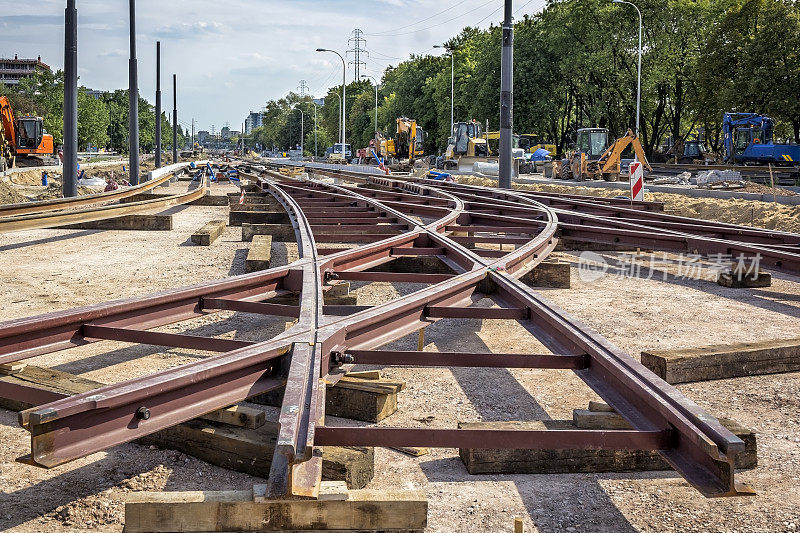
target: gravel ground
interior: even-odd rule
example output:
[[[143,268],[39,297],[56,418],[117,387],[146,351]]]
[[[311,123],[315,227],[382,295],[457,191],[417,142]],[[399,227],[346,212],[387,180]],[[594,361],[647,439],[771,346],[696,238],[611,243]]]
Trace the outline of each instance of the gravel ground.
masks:
[[[523,517],[527,531],[719,531],[723,532],[792,531],[800,528],[800,434],[797,415],[800,395],[800,372],[680,385],[679,389],[714,415],[732,418],[758,432],[759,467],[737,475],[759,493],[755,497],[707,500],[674,473],[469,476],[454,449],[441,449],[416,459],[387,449],[376,449],[376,475],[369,488],[414,487],[425,491],[429,499],[429,531],[512,532],[514,517]],[[209,220],[228,216],[224,207],[185,207],[175,215],[173,232],[37,230],[0,235],[0,248],[6,273],[0,289],[0,311],[8,319],[125,297],[242,273],[247,244],[240,241],[239,228],[229,228],[210,248],[190,245],[189,234]],[[708,344],[800,337],[800,278],[774,274],[772,288],[731,290],[705,280],[682,280],[674,263],[658,263],[635,277],[621,277],[613,270],[595,282],[582,281],[574,268],[571,289],[545,289],[543,294],[635,356],[645,349],[689,347]],[[260,481],[256,478],[219,468],[179,453],[126,444],[47,471],[13,461],[29,451],[29,434],[18,425],[15,413],[0,409],[0,531],[122,531],[124,495],[135,490],[240,490]],[[562,419],[597,396],[568,371],[386,368],[383,374],[408,381],[399,398],[399,411],[381,424],[453,428],[458,421]],[[197,359],[203,353],[104,342],[36,358],[29,362],[113,383]],[[425,350],[539,352],[544,348],[514,321],[446,320],[427,328]],[[285,320],[220,314],[162,328],[241,339],[263,339],[283,329]],[[415,290],[418,285],[353,284],[360,304],[376,303]],[[391,343],[397,349],[415,349],[416,336]],[[602,254],[613,265],[620,254]],[[215,185],[219,194],[234,189]],[[576,257],[565,253],[561,257],[574,262]],[[334,419],[331,424],[353,423]]]

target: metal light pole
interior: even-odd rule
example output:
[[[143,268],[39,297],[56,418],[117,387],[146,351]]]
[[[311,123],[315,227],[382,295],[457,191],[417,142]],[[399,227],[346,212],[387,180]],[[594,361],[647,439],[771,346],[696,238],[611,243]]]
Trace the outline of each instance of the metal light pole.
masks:
[[[499,184],[500,188],[510,189],[512,185],[512,140],[513,118],[513,41],[512,0],[505,0],[505,13],[502,31],[501,77],[499,158]]]
[[[451,136],[453,132],[454,120],[454,53],[454,49],[450,49],[451,61],[451,95],[450,130]],[[445,47],[441,45],[434,45],[433,48],[439,48],[444,49]]]
[[[316,103],[312,101],[312,103],[314,107],[314,158],[318,157],[317,142],[317,105]]]
[[[130,47],[129,70],[129,152],[130,184],[135,185],[139,184],[139,132],[138,109],[138,80],[135,35],[135,0],[129,0],[130,22]]]
[[[77,12],[75,0],[68,0],[65,10],[64,89],[63,123],[64,131],[62,193],[63,197],[74,197],[78,195],[77,186],[77,78]]]
[[[640,127],[641,87],[641,74],[642,52],[642,16],[641,12],[637,6],[631,2],[624,0],[612,0],[613,2],[619,4],[627,4],[632,6],[636,9],[639,19],[638,50],[637,84],[637,98],[636,121],[636,126],[635,133],[637,137],[639,135]]]
[[[162,142],[161,119],[162,110],[161,109],[161,88],[160,79],[161,65],[160,61],[161,57],[160,50],[160,41],[157,41],[156,46],[156,102],[155,113],[156,117],[155,128],[155,141],[156,145],[155,158],[155,167],[160,168],[162,163],[161,159],[162,155]]]
[[[372,76],[366,75],[361,75],[362,78],[369,78],[374,81],[375,91],[375,130],[376,136],[378,131],[378,83],[376,79]]]
[[[345,111],[346,103],[346,64],[342,55],[335,51],[330,49],[318,48],[316,52],[331,52],[336,54],[341,59],[343,68],[343,76],[341,112],[342,119],[341,134],[342,155],[346,163],[346,145],[345,141],[346,137],[346,121],[345,119],[346,115]]]
[[[301,151],[301,160],[304,156],[304,114],[302,110],[296,105],[292,108],[300,111],[301,115],[301,139],[300,137],[301,143],[300,142],[301,147],[300,149]]]
[[[178,125],[177,104],[177,85],[176,74],[173,74],[173,164],[178,162],[177,132]]]
[[[339,126],[338,136],[341,140],[342,124],[342,115],[341,111],[342,107],[342,102],[341,95],[338,91],[334,90],[330,90],[337,95],[339,107],[338,113],[339,112],[339,122],[338,126]]]

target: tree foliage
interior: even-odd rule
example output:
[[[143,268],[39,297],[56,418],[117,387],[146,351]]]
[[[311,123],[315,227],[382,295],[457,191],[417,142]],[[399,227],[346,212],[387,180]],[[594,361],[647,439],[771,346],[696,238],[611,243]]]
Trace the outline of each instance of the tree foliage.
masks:
[[[128,152],[129,131],[128,116],[128,90],[119,90],[103,94],[97,99],[81,86],[78,92],[78,141],[79,149],[86,149],[96,147],[122,152]],[[36,70],[33,77],[22,79],[16,87],[3,87],[2,93],[10,97],[15,112],[20,115],[30,114],[43,117],[44,128],[53,135],[55,144],[63,144],[63,114],[64,78],[63,71]],[[146,151],[153,150],[155,145],[155,115],[153,106],[143,98],[139,97],[138,110],[139,121],[140,149]],[[165,113],[162,113],[162,147],[171,149],[172,141],[172,128]],[[186,146],[186,137],[181,127],[178,125],[178,143],[180,147]]]
[[[641,139],[648,154],[702,130],[713,149],[720,149],[722,116],[725,111],[756,111],[777,119],[776,135],[800,142],[800,16],[800,6],[796,0],[638,0],[643,19]],[[535,133],[563,148],[570,143],[577,129],[583,127],[606,127],[615,138],[636,124],[638,16],[634,8],[602,0],[551,0],[539,14],[524,17],[515,23],[514,128],[517,133]],[[450,52],[454,53],[455,121],[476,119],[496,131],[499,121],[501,27],[493,26],[485,30],[467,28],[444,44],[448,53],[441,56],[417,55],[385,70],[379,92],[379,130],[391,136],[398,116],[413,118],[429,133],[426,149],[431,153],[443,150],[450,132]],[[347,88],[347,139],[356,148],[366,146],[373,134],[374,94],[367,84],[350,84]],[[339,127],[337,87],[330,88],[321,115],[320,126],[335,137]],[[286,137],[272,137],[277,145],[286,146]],[[265,116],[267,124],[275,115]]]

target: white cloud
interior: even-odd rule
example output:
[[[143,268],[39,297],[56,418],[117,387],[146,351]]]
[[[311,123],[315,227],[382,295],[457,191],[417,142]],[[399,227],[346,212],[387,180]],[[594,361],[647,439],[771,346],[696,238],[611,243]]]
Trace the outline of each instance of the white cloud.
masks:
[[[395,65],[411,53],[433,53],[432,46],[446,41],[467,25],[474,25],[502,4],[476,0],[379,0],[370,4],[353,0],[295,0],[291,2],[272,0],[181,0],[177,1],[141,0],[137,1],[137,47],[140,94],[153,102],[155,89],[155,40],[162,42],[162,89],[171,88],[171,73],[177,72],[180,122],[188,123],[196,117],[199,129],[208,129],[211,124],[240,124],[248,112],[262,107],[267,100],[280,97],[297,87],[303,78],[318,94],[341,81],[341,61],[332,54],[315,53],[317,47],[332,48],[344,54],[354,27],[365,31],[366,47],[373,52],[367,60],[367,73],[379,76],[388,64]],[[78,1],[79,29],[79,63],[82,85],[109,90],[128,87],[128,3],[96,0]],[[13,15],[0,16],[0,55],[41,56],[45,62],[58,69],[63,63],[63,0],[43,0],[36,3],[14,3]],[[370,35],[379,33],[388,34],[397,28],[404,36]],[[406,33],[417,28],[425,28],[445,22],[423,32]],[[501,14],[487,18],[483,26],[498,20]],[[0,6],[0,14],[11,10]],[[354,76],[348,69],[348,81]]]

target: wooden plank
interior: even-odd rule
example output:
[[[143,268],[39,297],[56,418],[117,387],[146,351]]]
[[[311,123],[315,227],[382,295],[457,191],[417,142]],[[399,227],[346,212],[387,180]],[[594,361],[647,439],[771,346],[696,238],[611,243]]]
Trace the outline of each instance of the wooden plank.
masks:
[[[208,246],[214,242],[219,236],[221,236],[225,229],[225,220],[211,220],[196,231],[191,237],[191,241],[197,245]]]
[[[154,445],[183,452],[215,465],[261,477],[268,478],[279,426],[273,422],[266,422],[258,428],[249,428],[215,424],[209,421],[196,419],[166,429],[135,441],[143,445]],[[9,391],[8,387],[23,386],[51,392],[61,397],[88,392],[105,384],[56,370],[29,365],[21,371],[7,376],[0,376],[0,408],[18,411],[34,407],[32,403],[22,400],[14,400],[2,396]],[[327,480],[343,480],[352,488],[363,488],[374,476],[374,449],[369,447],[323,447],[323,478]]]
[[[563,450],[557,449],[533,450],[482,449],[460,448],[459,455],[470,474],[541,474],[564,473],[621,472],[671,470],[671,466],[661,456],[657,451],[601,450]],[[571,420],[542,420],[537,421],[483,422],[459,423],[459,428],[473,429],[564,430],[577,429]],[[736,469],[754,468],[757,464],[756,434],[731,420],[720,418],[720,423],[744,441],[745,451],[736,455],[735,464]]]
[[[266,413],[262,410],[245,406],[235,405],[227,408],[211,412],[198,418],[205,420],[232,425],[234,426],[254,429],[263,426],[266,421]]]
[[[430,449],[426,447],[391,447],[391,449],[416,457],[419,457],[430,453]]]
[[[397,394],[405,388],[405,382],[384,379],[374,380],[367,380],[343,376],[335,385],[326,387],[326,415],[335,416],[370,422],[379,422],[397,411]]]
[[[381,379],[381,375],[379,370],[372,370],[370,371],[355,371],[347,372],[347,377],[361,379],[367,379],[371,380],[376,379]]]
[[[273,241],[280,242],[296,242],[296,236],[293,227],[287,224],[256,224],[242,223],[242,241],[248,242],[251,241],[254,235],[272,235]]]
[[[588,407],[589,411],[596,412],[614,412],[613,408],[603,402],[593,401],[589,401]]]
[[[267,421],[263,426],[254,429],[217,424],[203,420],[196,419],[143,438],[138,440],[139,444],[158,446],[162,448],[177,450],[212,464],[233,470],[264,478],[268,478],[278,433],[278,423]],[[345,481],[350,488],[363,488],[374,477],[374,449],[370,447],[331,447],[327,446],[322,448],[322,475],[324,480],[337,481]]]
[[[103,230],[132,230],[155,231],[169,231],[173,229],[173,220],[171,214],[164,215],[160,214],[130,214],[117,217],[78,223],[60,226],[57,228],[64,229]]]
[[[260,270],[265,270],[270,268],[271,259],[272,235],[254,235],[245,262],[245,271],[248,273]]]
[[[634,429],[625,419],[615,412],[597,412],[589,410],[575,409],[573,412],[573,422],[576,427],[582,429]]]
[[[100,387],[104,384],[61,371],[30,365],[28,365],[23,369],[10,375],[0,376],[0,408],[16,411],[21,411],[33,407],[34,404],[24,400],[12,399],[4,391],[4,385],[13,386],[18,385],[34,388],[41,391],[48,391],[57,395],[66,396],[83,393]]]
[[[17,362],[8,363],[0,364],[0,375],[8,375],[20,372],[26,368],[27,364],[25,363]]]
[[[425,530],[427,523],[427,499],[422,491],[391,491],[361,490],[349,491],[347,500],[274,500],[254,501],[253,490],[243,491],[200,491],[149,493],[134,493],[128,496],[125,506],[125,529],[127,533],[180,531],[185,532],[247,531],[379,531],[392,532]]]
[[[387,379],[369,380],[344,376],[334,384],[328,384],[326,392],[326,415],[339,417],[368,422],[377,422],[384,419],[397,411],[397,394],[405,388],[405,382]],[[280,406],[283,399],[283,389],[250,398],[250,402],[273,406]]]
[[[677,350],[656,350],[641,352],[641,363],[670,384],[775,373],[800,371],[800,338],[793,338],[753,343],[743,343],[723,345],[713,345]]]
[[[279,224],[286,225],[290,224],[290,220],[288,214],[283,208],[273,209],[263,209],[263,204],[261,210],[230,210],[229,215],[229,225],[234,226],[240,226],[244,223],[257,224]]]
[[[216,195],[206,194],[188,203],[187,205],[198,206],[228,206],[228,199],[227,195]],[[141,193],[127,198],[121,199],[119,203],[127,203],[147,200],[169,198],[175,194],[153,193]]]
[[[771,286],[771,275],[769,272],[759,271],[754,278],[752,274],[745,275],[744,273],[740,274],[734,271],[720,273],[717,278],[717,284],[729,288],[762,288]]]

